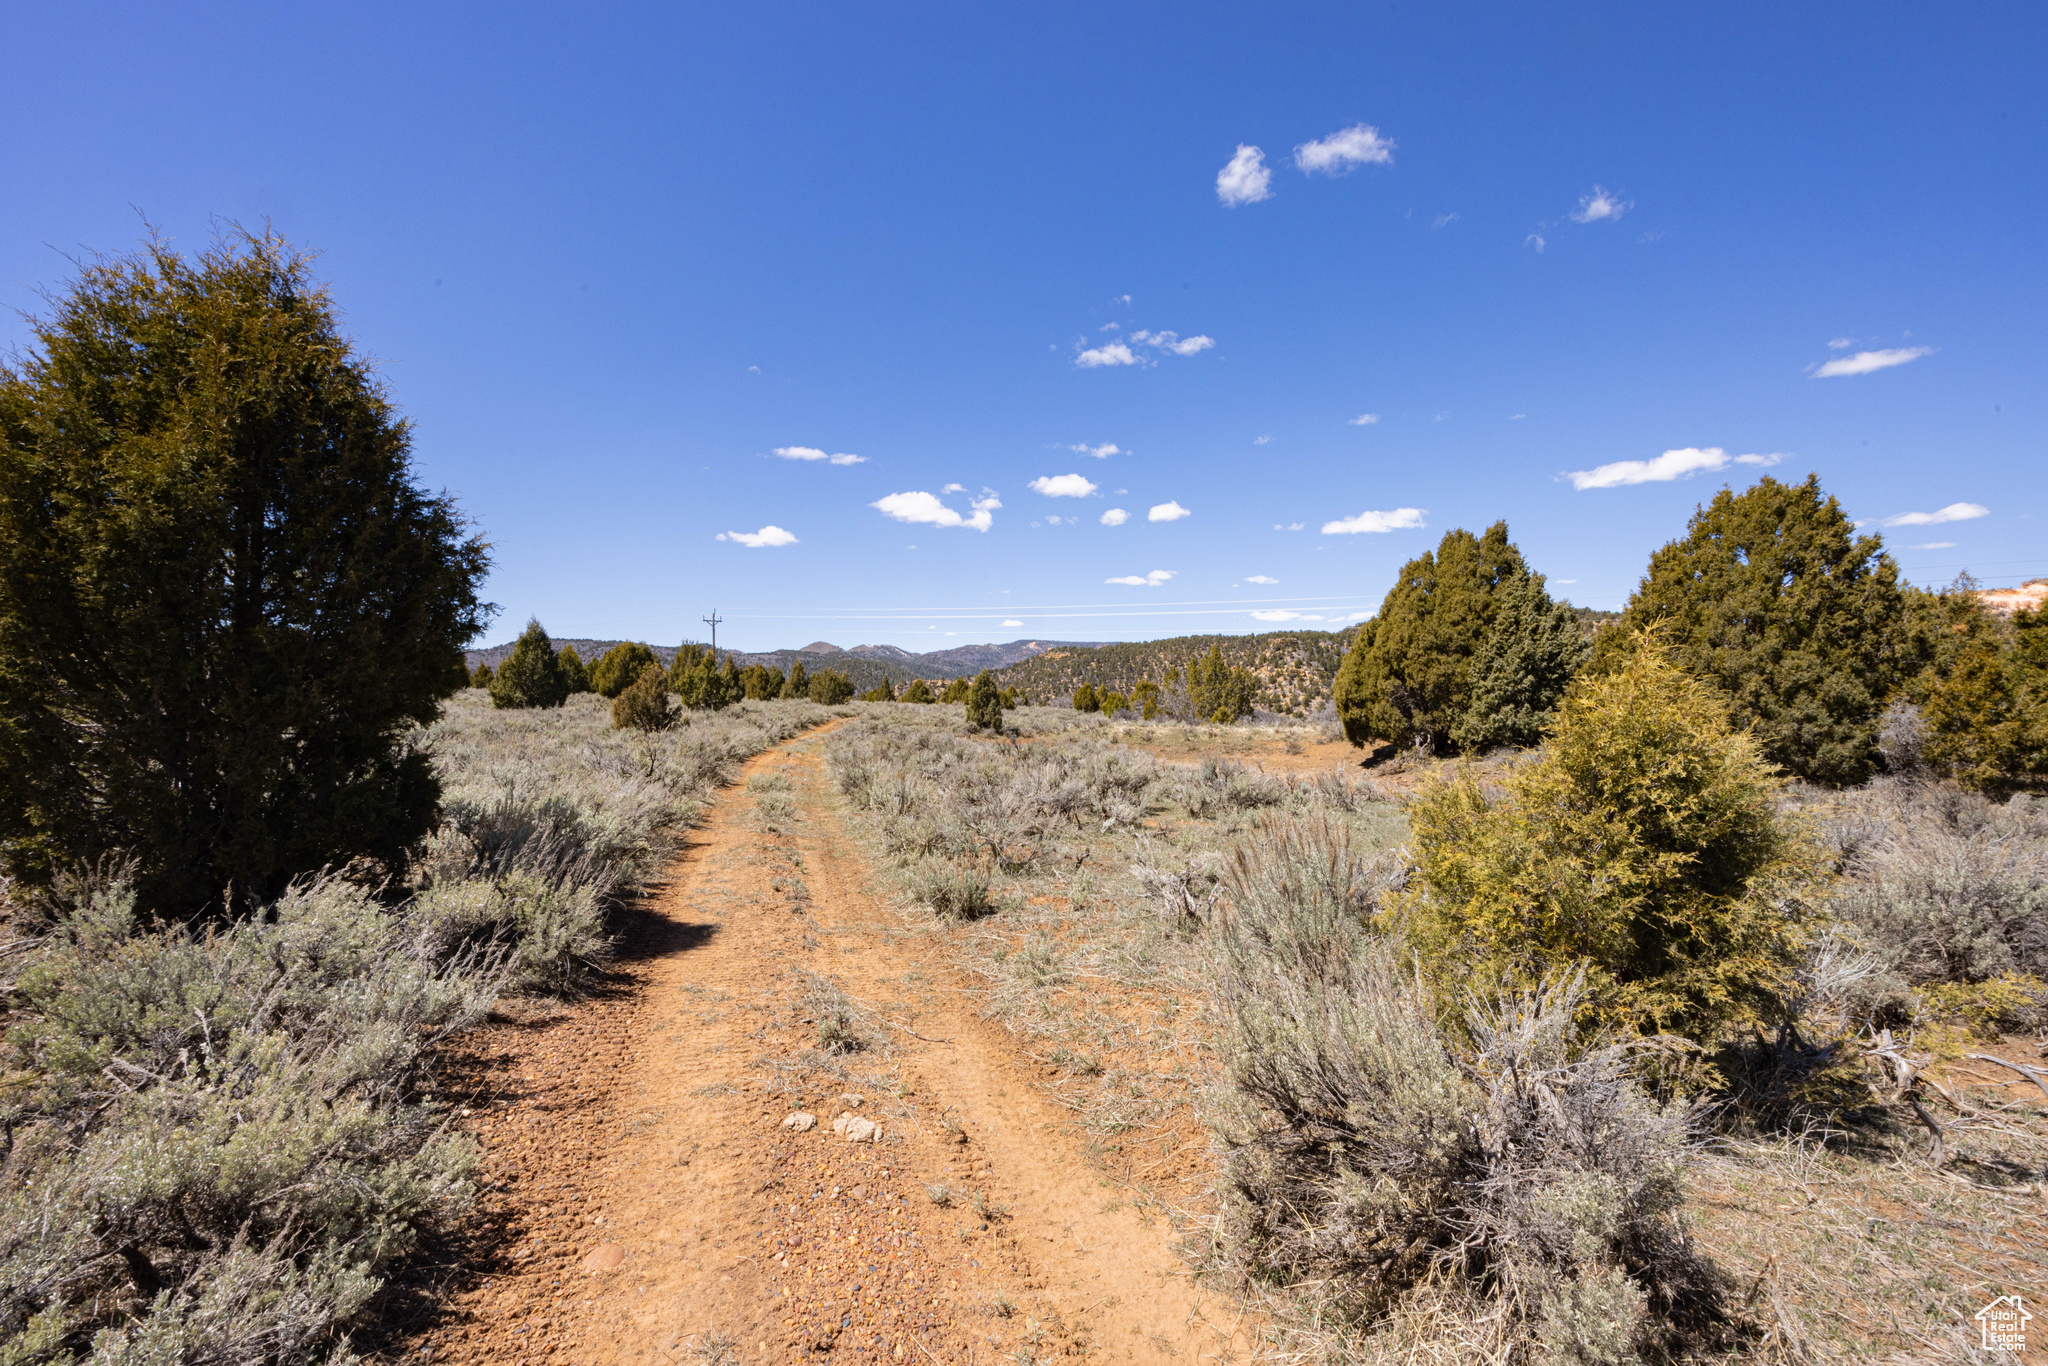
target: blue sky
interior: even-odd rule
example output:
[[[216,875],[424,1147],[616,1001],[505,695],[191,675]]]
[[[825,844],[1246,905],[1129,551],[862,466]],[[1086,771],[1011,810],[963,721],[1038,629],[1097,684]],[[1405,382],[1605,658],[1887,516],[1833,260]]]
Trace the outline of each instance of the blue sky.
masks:
[[[1655,549],[1722,483],[1817,472],[1855,517],[1876,523],[1915,581],[1943,583],[1964,565],[1993,585],[2047,573],[2047,9],[2013,5],[1430,6],[439,6],[9,5],[0,161],[0,303],[26,310],[69,273],[63,252],[131,249],[143,215],[196,248],[216,219],[272,223],[307,247],[416,428],[421,477],[454,493],[495,546],[496,640],[535,614],[557,635],[693,638],[716,607],[722,643],[759,649],[824,639],[924,648],[1025,636],[1094,640],[1341,622],[1375,608],[1403,562],[1451,528],[1505,519],[1532,562],[1576,603],[1618,607]]]

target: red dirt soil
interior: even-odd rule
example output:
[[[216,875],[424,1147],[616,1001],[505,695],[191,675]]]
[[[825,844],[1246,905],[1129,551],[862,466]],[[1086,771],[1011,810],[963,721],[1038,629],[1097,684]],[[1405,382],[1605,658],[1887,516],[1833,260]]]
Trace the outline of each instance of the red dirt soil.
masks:
[[[828,798],[816,733],[751,760],[741,777],[782,774],[797,818],[769,813],[749,791],[734,788],[690,840],[667,882],[624,919],[617,969],[601,993],[569,1006],[526,1008],[473,1035],[455,1071],[464,1122],[483,1146],[486,1195],[462,1238],[456,1278],[384,1354],[471,1366],[838,1361],[990,1362],[1014,1355],[1148,1362],[1245,1354],[1254,1331],[1239,1303],[1198,1289],[1172,1250],[1170,1229],[1133,1211],[1124,1188],[1090,1167],[1083,1144],[1011,1035],[979,1018],[976,984],[942,966],[942,948],[889,913]],[[887,1044],[836,1060],[818,1054],[803,972],[833,981],[865,1008]],[[848,1143],[830,1128],[842,1111],[881,1123],[880,1142]],[[782,1121],[798,1109],[817,1116],[817,1128],[793,1133]]]

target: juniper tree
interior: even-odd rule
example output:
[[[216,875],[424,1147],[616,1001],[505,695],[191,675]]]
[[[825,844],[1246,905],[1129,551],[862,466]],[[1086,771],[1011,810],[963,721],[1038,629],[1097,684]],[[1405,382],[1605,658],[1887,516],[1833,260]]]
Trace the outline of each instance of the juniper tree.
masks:
[[[1218,724],[1226,724],[1252,712],[1259,680],[1250,670],[1229,664],[1223,659],[1219,645],[1212,645],[1208,654],[1191,662],[1187,672],[1189,700],[1197,717]]]
[[[1093,684],[1089,682],[1084,682],[1072,693],[1071,706],[1077,712],[1094,712],[1098,710],[1099,704],[1098,694]]]
[[[1569,604],[1551,600],[1541,574],[1511,576],[1497,588],[1493,624],[1471,662],[1468,675],[1469,696],[1464,713],[1452,729],[1452,740],[1461,751],[1475,752],[1499,745],[1534,745],[1554,717],[1556,705],[1591,649]]]
[[[976,677],[969,688],[966,700],[966,720],[971,729],[1001,732],[1003,726],[1003,701],[992,674],[984,669]]]
[[[552,708],[561,706],[569,693],[569,682],[547,634],[538,621],[531,619],[510,654],[500,665],[490,687],[493,705],[498,708]]]
[[[494,672],[488,663],[480,663],[472,675],[470,682],[471,687],[481,689],[488,689],[494,677]]]
[[[949,681],[940,698],[941,703],[950,705],[964,702],[970,686],[970,681],[961,677]]]
[[[1927,690],[1923,711],[1928,734],[1925,750],[1928,763],[1968,787],[2002,795],[2018,790],[2048,788],[2048,611],[2017,612],[2008,633],[1987,631],[1963,648],[1945,675]]]
[[[794,661],[784,684],[781,696],[786,700],[803,700],[809,697],[809,678],[803,660]]]
[[[1122,694],[1112,691],[1098,694],[1098,708],[1101,714],[1112,717],[1128,708],[1129,700]]]
[[[1495,590],[1505,581],[1527,577],[1528,569],[1503,520],[1476,537],[1461,528],[1445,534],[1437,548],[1408,562],[1375,617],[1362,625],[1338,673],[1334,698],[1348,738],[1357,746],[1376,738],[1434,749],[1446,746],[1466,712],[1471,696],[1470,668],[1493,624]]]
[[[218,904],[225,888],[250,901],[276,895],[296,876],[365,856],[394,869],[435,820],[439,783],[409,733],[434,719],[454,680],[449,660],[486,619],[477,593],[489,559],[450,499],[422,489],[411,465],[411,428],[339,326],[333,303],[304,256],[276,234],[235,232],[189,260],[156,239],[135,255],[90,260],[45,317],[29,319],[30,349],[0,368],[0,868],[29,885],[120,852],[135,858],[144,904],[170,914]]]
[[[839,705],[854,697],[854,687],[850,679],[843,673],[827,669],[811,676],[809,681],[810,701],[825,705]]]
[[[677,719],[676,709],[671,701],[665,672],[656,667],[642,670],[637,679],[614,699],[611,710],[613,726],[618,729],[631,728],[650,733],[669,729]]]
[[[931,704],[937,701],[926,680],[919,678],[913,680],[903,693],[900,700],[906,703],[923,704]]]
[[[1898,571],[1876,535],[1858,536],[1848,517],[1812,474],[1802,484],[1788,485],[1767,477],[1739,495],[1725,488],[1692,517],[1685,536],[1656,551],[1609,644],[1597,642],[1592,667],[1605,668],[1634,631],[1655,624],[1682,666],[1718,684],[1729,697],[1737,725],[1753,728],[1767,758],[1803,778],[1834,785],[1860,782],[1878,769],[1877,720],[1889,693],[1911,673]]]
[[[572,646],[564,646],[557,655],[570,695],[593,691],[589,678],[589,672],[577,651]]]
[[[1139,708],[1143,719],[1152,720],[1159,716],[1161,709],[1161,689],[1159,685],[1148,680],[1140,680],[1133,689],[1132,704]]]
[[[627,642],[611,647],[590,670],[589,682],[592,690],[608,698],[616,698],[649,667],[659,667],[657,658],[649,646],[640,642]]]

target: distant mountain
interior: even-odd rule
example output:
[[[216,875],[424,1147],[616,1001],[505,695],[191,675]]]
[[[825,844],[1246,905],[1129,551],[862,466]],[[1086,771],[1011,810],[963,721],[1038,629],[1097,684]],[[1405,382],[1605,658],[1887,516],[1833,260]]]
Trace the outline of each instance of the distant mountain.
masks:
[[[741,667],[760,664],[787,670],[800,658],[810,672],[830,668],[844,673],[863,691],[879,685],[885,677],[900,685],[918,677],[937,682],[1011,665],[1056,649],[1094,649],[1103,643],[1022,640],[1001,644],[964,646],[918,654],[889,645],[860,645],[848,650],[821,640],[800,648],[764,652],[720,651],[721,657],[729,653]],[[573,647],[588,665],[622,641],[556,637],[555,648]],[[512,652],[515,641],[464,652],[470,670],[485,662],[495,667]],[[678,647],[655,645],[649,647],[664,665],[670,663]]]

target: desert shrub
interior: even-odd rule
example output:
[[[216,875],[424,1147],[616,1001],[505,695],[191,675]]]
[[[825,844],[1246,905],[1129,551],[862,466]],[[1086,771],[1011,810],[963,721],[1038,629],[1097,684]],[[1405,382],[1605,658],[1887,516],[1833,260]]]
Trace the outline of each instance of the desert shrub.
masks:
[[[1072,693],[1071,704],[1074,711],[1084,713],[1099,711],[1099,698],[1097,690],[1092,683],[1084,682]]]
[[[914,679],[905,690],[901,698],[904,703],[933,704],[938,700],[924,679]]]
[[[567,686],[567,693],[572,694],[593,691],[590,681],[588,669],[576,650],[570,646],[564,646],[556,655]]]
[[[664,672],[656,666],[643,670],[637,679],[612,702],[611,713],[613,726],[620,729],[631,728],[646,732],[662,731],[671,727],[679,715],[671,700]]]
[[[914,897],[942,918],[959,921],[976,919],[992,913],[995,909],[989,875],[985,869],[973,865],[949,862],[932,862],[915,871],[911,888]]]
[[[966,698],[966,718],[970,729],[1000,732],[1003,727],[1003,701],[991,673],[984,669],[974,679]]]
[[[854,697],[854,685],[846,675],[835,670],[822,670],[811,676],[809,682],[810,700],[816,704],[830,706],[841,705]]]
[[[1219,1251],[1252,1284],[1298,1296],[1307,1287],[1318,1318],[1368,1332],[1416,1319],[1453,1311],[1456,1346],[1475,1359],[1617,1362],[1661,1354],[1717,1317],[1717,1280],[1678,1224],[1688,1140],[1684,1115],[1658,1108],[1632,1078],[1627,1049],[1578,1035],[1579,980],[1567,977],[1500,998],[1467,997],[1455,1032],[1438,1023],[1441,1006],[1408,970],[1399,944],[1369,930],[1387,873],[1355,856],[1329,828],[1276,825],[1234,852],[1227,878],[1229,912],[1211,932],[1213,994],[1224,1079],[1206,1113],[1224,1151]]]
[[[1683,667],[1718,684],[1730,700],[1736,725],[1753,729],[1765,758],[1804,779],[1836,785],[1859,783],[1877,770],[1876,723],[1891,691],[1907,679],[1904,601],[1896,567],[1876,535],[1863,536],[1812,475],[1796,486],[1765,478],[1739,495],[1725,488],[1691,518],[1686,536],[1653,553],[1647,575],[1597,650],[1593,667],[1606,667],[1628,653],[1629,633],[1658,623]]]
[[[2022,794],[2002,806],[1978,794],[1930,784],[1882,780],[1830,806],[1830,829],[1842,853],[1843,874],[1830,901],[1830,909],[1879,969],[1856,992],[1857,1023],[1899,1025],[1922,1013],[1968,1014],[1973,1009],[1962,994],[1938,989],[2048,978],[2048,804]]]
[[[294,877],[365,856],[393,871],[434,821],[435,777],[408,737],[452,690],[451,656],[483,623],[477,594],[489,557],[449,499],[428,494],[413,478],[409,425],[340,329],[333,302],[303,257],[278,235],[237,233],[190,260],[156,239],[136,256],[88,258],[47,317],[28,320],[31,347],[0,367],[0,866],[18,882],[45,886],[59,870],[129,851],[144,901],[156,913],[186,915],[217,903],[227,887],[256,902],[276,897]]]
[[[88,1349],[103,1360],[286,1362],[327,1357],[380,1284],[380,1276],[426,1230],[468,1206],[474,1150],[419,1091],[421,1054],[439,1037],[482,1018],[499,979],[486,954],[446,954],[445,943],[341,881],[301,883],[261,913],[199,933],[146,920],[129,885],[82,886],[58,912],[18,980],[5,1050],[12,1084],[0,1106],[10,1184],[0,1200],[0,1301],[11,1361],[62,1361]]]
[[[1493,622],[1468,667],[1469,698],[1450,735],[1459,750],[1473,754],[1499,745],[1535,745],[1554,718],[1556,706],[1591,649],[1569,604],[1550,600],[1542,574],[1525,574],[1506,578],[1496,590]]]
[[[607,699],[616,698],[635,682],[646,669],[661,667],[651,647],[641,642],[625,642],[612,647],[589,668],[590,689]]]
[[[500,665],[490,687],[493,704],[500,709],[552,708],[561,706],[570,693],[568,682],[548,635],[537,620],[530,620],[511,653]]]
[[[406,926],[440,959],[451,960],[470,952],[504,965],[503,986],[511,991],[571,992],[582,974],[607,967],[613,957],[612,941],[605,928],[605,910],[598,883],[544,880],[514,869],[492,879],[467,879],[434,884],[422,890],[405,909]]]
[[[1645,637],[1615,672],[1582,678],[1565,699],[1541,759],[1509,770],[1494,790],[1466,770],[1426,785],[1411,807],[1417,884],[1399,900],[1398,918],[1443,978],[1522,990],[1575,963],[1586,964],[1586,1005],[1604,1023],[1709,1040],[1728,1022],[1767,1012],[1786,981],[1827,879],[1823,851],[1796,816],[1781,815],[1774,805],[1780,782],[1748,732],[1734,729],[1726,702],[1713,686],[1689,676]]]
[[[1335,700],[1348,738],[1360,746],[1370,739],[1415,744],[1431,749],[1446,746],[1466,713],[1471,695],[1471,663],[1486,639],[1494,619],[1496,590],[1505,582],[1528,577],[1528,569],[1518,549],[1509,540],[1506,522],[1497,522],[1478,538],[1460,528],[1446,534],[1436,549],[1408,562],[1374,618],[1362,624],[1335,681]]]
[[[488,689],[495,675],[489,663],[480,663],[472,675],[470,686],[480,689]]]

